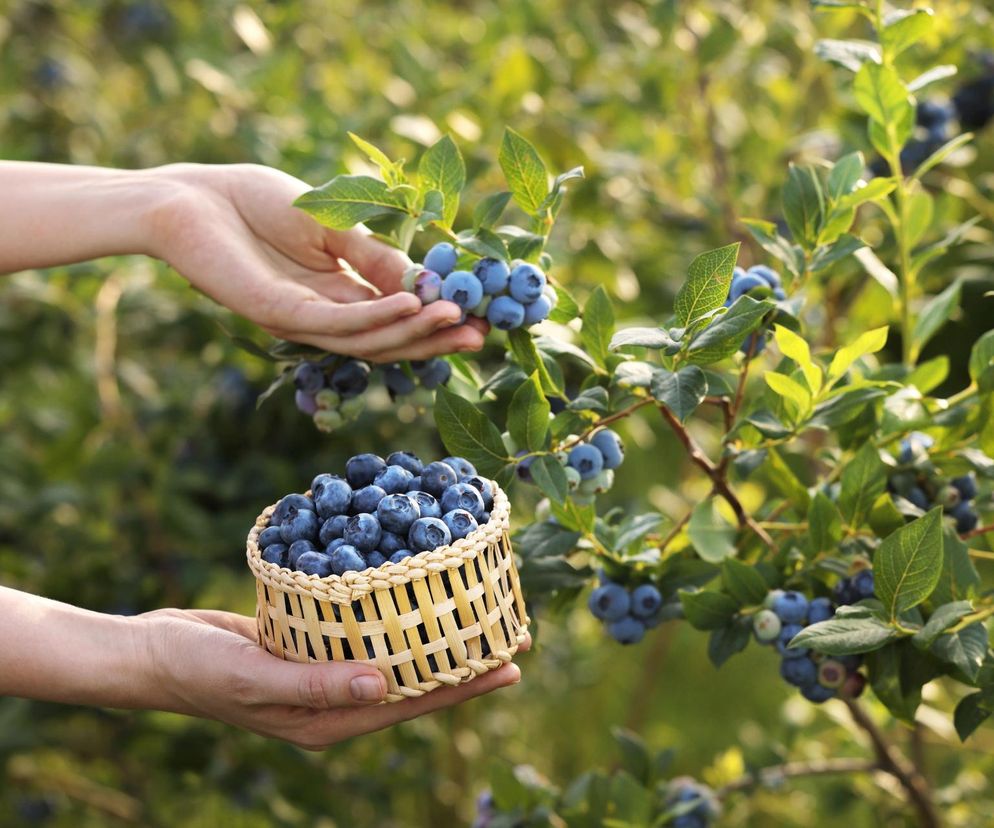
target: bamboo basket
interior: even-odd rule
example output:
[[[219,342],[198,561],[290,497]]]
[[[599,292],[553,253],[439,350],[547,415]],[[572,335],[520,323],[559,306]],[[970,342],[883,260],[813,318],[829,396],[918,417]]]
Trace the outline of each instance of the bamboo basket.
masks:
[[[276,505],[270,506],[259,516],[247,539],[247,561],[256,579],[259,641],[269,652],[285,660],[314,663],[356,659],[375,664],[388,681],[387,703],[417,697],[441,686],[465,683],[510,661],[526,637],[528,620],[509,536],[509,504],[505,493],[496,486],[490,521],[466,537],[398,563],[322,578],[263,561],[257,541]]]

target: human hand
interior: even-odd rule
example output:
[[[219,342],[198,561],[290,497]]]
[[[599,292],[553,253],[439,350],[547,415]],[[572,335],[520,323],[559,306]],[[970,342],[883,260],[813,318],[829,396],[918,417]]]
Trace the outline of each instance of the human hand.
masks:
[[[217,301],[279,337],[378,362],[429,358],[436,355],[481,349],[488,325],[472,317],[467,324],[453,327],[462,313],[454,303],[439,301],[423,307],[416,297],[402,290],[400,280],[410,259],[361,230],[335,231],[323,227],[291,203],[310,187],[296,178],[266,167],[246,164],[220,166],[179,164],[148,171],[149,179],[169,188],[172,194],[154,214],[151,228],[152,252]]]
[[[337,742],[395,724],[519,682],[520,670],[510,663],[457,687],[439,688],[419,698],[379,705],[386,693],[386,681],[374,666],[357,663],[302,664],[282,661],[257,644],[255,619],[228,612],[166,609],[135,617],[152,664],[149,675],[150,707],[223,721],[265,736],[281,739],[310,750],[322,750]]]

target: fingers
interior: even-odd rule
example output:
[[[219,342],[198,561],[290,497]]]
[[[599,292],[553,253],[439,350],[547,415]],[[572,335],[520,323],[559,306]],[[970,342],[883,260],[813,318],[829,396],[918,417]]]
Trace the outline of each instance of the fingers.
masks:
[[[336,270],[336,271],[308,274],[302,277],[294,277],[299,283],[304,284],[323,296],[335,302],[344,303],[352,303],[379,298],[381,294],[367,284],[363,283],[347,272]]]
[[[397,293],[386,297],[355,302],[345,305],[332,302],[307,289],[288,284],[277,290],[286,290],[289,296],[274,307],[272,315],[275,326],[306,334],[339,336],[356,334],[388,326],[403,318],[418,314],[421,309],[421,302],[411,293]],[[306,292],[302,295],[294,292],[293,287],[299,287]]]
[[[411,260],[403,253],[377,240],[364,227],[345,231],[326,230],[327,249],[330,254],[345,260],[368,281],[387,294],[398,292],[401,288],[401,278],[406,268],[412,264]]]
[[[258,629],[256,619],[251,617],[229,612],[212,610],[186,610],[187,613],[211,625],[240,635],[254,642],[258,642]]]

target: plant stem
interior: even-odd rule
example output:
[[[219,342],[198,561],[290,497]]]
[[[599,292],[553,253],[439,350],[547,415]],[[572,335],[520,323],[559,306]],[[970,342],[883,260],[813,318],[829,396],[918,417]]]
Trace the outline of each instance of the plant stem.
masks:
[[[637,410],[656,401],[650,398],[646,398],[630,405],[624,409],[615,413],[600,419],[577,437],[560,445],[555,451],[560,451],[567,450],[583,442],[591,434],[596,430],[602,427],[627,417]]]
[[[661,554],[665,550],[670,543],[676,538],[689,521],[693,512],[689,510],[661,541],[658,548]]]
[[[732,793],[744,790],[763,784],[769,784],[783,779],[838,774],[871,773],[882,769],[876,761],[862,758],[850,758],[846,757],[802,762],[790,762],[764,768],[752,773],[748,773],[717,790],[716,795],[721,799]]]
[[[977,527],[969,532],[963,533],[959,536],[962,540],[966,540],[986,534],[990,532],[994,532],[994,524],[989,524]]]

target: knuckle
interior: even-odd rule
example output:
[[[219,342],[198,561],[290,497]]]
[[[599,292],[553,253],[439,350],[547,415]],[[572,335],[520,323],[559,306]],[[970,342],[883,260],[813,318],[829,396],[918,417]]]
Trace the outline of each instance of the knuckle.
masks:
[[[330,707],[329,690],[324,679],[324,671],[313,669],[302,671],[298,686],[298,695],[303,706],[313,709],[321,709]]]

